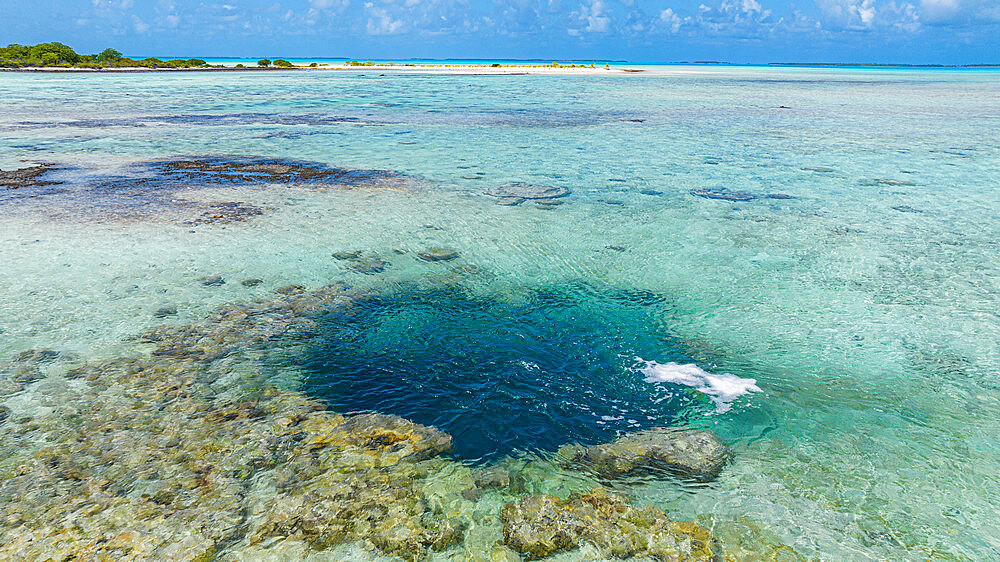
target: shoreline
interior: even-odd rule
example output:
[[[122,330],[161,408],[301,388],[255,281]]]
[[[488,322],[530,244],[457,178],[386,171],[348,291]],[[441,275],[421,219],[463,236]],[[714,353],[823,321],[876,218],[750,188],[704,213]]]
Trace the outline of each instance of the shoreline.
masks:
[[[262,67],[211,67],[159,68],[137,67],[99,68],[43,67],[0,68],[0,72],[53,73],[142,73],[165,72],[231,72],[246,71],[257,72],[280,71],[327,71],[361,73],[376,71],[381,72],[412,72],[428,74],[465,75],[555,75],[636,74],[646,72],[642,69],[622,68],[553,66],[547,65],[543,66],[515,65],[496,67],[485,65],[430,65],[402,64],[380,65],[354,66],[342,65],[298,66],[290,68]]]

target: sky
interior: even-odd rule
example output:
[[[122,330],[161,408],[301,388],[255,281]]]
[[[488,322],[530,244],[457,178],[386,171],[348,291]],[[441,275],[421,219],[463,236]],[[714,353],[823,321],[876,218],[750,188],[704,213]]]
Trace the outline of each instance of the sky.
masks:
[[[171,0],[31,0],[0,0],[0,45],[60,41],[85,54],[112,47],[132,57],[269,57],[273,58],[344,57],[355,59],[458,58],[565,60],[572,59],[605,59],[638,62],[715,61],[739,63],[802,62],[943,64],[1000,63],[1000,0],[643,0]]]

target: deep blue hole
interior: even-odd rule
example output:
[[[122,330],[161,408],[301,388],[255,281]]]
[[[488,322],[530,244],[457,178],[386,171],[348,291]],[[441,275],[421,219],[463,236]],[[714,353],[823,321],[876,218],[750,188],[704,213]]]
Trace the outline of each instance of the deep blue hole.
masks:
[[[636,357],[657,361],[684,360],[683,350],[661,332],[657,313],[666,303],[651,293],[614,290],[598,291],[586,286],[531,291],[512,301],[475,298],[460,290],[410,290],[363,300],[345,310],[337,309],[319,317],[320,329],[312,341],[307,360],[306,392],[325,400],[336,412],[374,411],[402,416],[419,423],[436,426],[453,435],[456,455],[469,460],[488,460],[517,451],[554,450],[567,442],[592,443],[613,439],[619,433],[657,425],[676,425],[695,412],[685,394],[667,394],[644,382],[635,369]]]

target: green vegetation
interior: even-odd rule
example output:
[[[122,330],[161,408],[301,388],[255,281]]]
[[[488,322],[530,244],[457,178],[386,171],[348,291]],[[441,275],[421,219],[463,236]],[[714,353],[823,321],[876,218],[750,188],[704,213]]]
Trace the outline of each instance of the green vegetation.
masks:
[[[345,62],[345,66],[374,66],[377,64],[373,61],[368,61],[362,62],[354,60],[349,60]]]
[[[199,59],[179,59],[164,61],[154,58],[136,60],[125,57],[118,51],[110,48],[93,55],[81,55],[65,44],[53,42],[28,46],[13,44],[0,48],[0,68],[49,67],[76,68],[91,68],[89,69],[134,67],[143,68],[185,68],[208,67],[206,61]]]
[[[272,61],[268,59],[262,59],[257,61],[258,68],[259,67],[267,67],[271,65]]]
[[[293,64],[286,60],[280,59],[276,59],[273,63],[274,66],[280,68],[294,68]]]

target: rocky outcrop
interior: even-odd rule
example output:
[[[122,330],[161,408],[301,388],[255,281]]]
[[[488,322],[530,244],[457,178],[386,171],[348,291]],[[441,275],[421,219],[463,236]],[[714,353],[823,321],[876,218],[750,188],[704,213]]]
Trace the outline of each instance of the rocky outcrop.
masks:
[[[519,502],[504,504],[501,514],[505,544],[530,559],[543,558],[562,551],[571,550],[589,544],[599,548],[605,556],[620,558],[643,557],[657,560],[680,561],[721,561],[721,547],[708,530],[694,523],[673,521],[661,510],[651,507],[635,507],[624,498],[599,488],[587,494],[574,494],[565,500],[545,494],[527,496]]]
[[[459,253],[455,250],[447,248],[433,248],[420,252],[417,254],[420,260],[433,262],[440,261],[449,261],[458,257]]]
[[[708,430],[669,428],[655,428],[627,435],[610,443],[586,447],[575,445],[563,446],[558,454],[564,465],[573,465],[588,469],[604,477],[616,477],[628,475],[666,473],[677,477],[699,481],[706,481],[715,478],[731,458],[731,451],[715,434]]]
[[[570,195],[571,191],[563,187],[531,184],[520,182],[514,182],[493,187],[486,191],[487,195],[498,198],[498,204],[506,206],[518,205],[526,200],[541,200],[550,201]]]
[[[56,169],[53,165],[47,164],[42,164],[8,171],[0,170],[0,187],[5,187],[9,189],[17,189],[23,187],[57,185],[61,182],[49,181],[39,179],[49,171]]]

